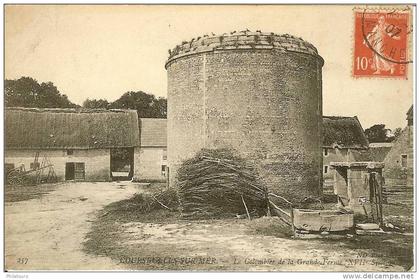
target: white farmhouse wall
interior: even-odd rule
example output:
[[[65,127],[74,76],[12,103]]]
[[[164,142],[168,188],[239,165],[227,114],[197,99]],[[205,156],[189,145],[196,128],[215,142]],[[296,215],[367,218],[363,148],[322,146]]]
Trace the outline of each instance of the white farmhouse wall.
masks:
[[[166,179],[164,174],[162,174],[162,166],[167,164],[166,157],[166,148],[160,147],[142,147],[135,149],[134,172],[134,180],[139,181],[165,181]]]
[[[38,161],[41,163],[44,157],[47,157],[52,165],[54,166],[54,170],[59,180],[65,180],[65,167],[67,162],[85,162],[85,181],[111,181],[110,172],[110,149],[99,149],[77,150],[73,150],[73,155],[67,155],[67,150],[41,150],[40,152]],[[26,170],[30,170],[30,163],[34,162],[35,155],[38,150],[6,150],[5,155],[5,163],[11,163],[18,167],[23,164]]]

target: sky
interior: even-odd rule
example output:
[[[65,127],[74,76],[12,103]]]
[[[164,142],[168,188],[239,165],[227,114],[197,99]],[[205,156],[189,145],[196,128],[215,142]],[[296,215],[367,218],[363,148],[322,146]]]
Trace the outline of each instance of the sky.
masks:
[[[280,5],[243,5],[239,6],[219,5],[210,6],[200,5],[113,5],[5,5],[5,78],[16,79],[22,76],[30,76],[41,82],[52,81],[62,94],[66,94],[73,103],[81,104],[87,98],[104,98],[112,102],[128,91],[142,91],[166,98],[167,88],[167,78],[164,64],[168,57],[168,50],[185,40],[211,33],[219,34],[248,29],[281,34],[286,33],[301,37],[314,45],[325,61],[323,69],[323,115],[357,116],[365,129],[380,122],[392,129],[406,126],[406,112],[413,103],[413,92],[412,65],[410,64],[407,79],[357,78],[352,77],[352,61],[354,42],[354,5],[317,6],[313,5],[300,6]]]

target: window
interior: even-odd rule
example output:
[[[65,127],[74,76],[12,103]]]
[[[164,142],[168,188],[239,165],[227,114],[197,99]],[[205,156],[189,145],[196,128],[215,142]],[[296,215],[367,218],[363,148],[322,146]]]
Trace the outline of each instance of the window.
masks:
[[[402,155],[401,156],[401,167],[406,168],[407,166],[407,156],[408,155],[404,154]]]
[[[328,156],[328,148],[324,148],[324,156]]]
[[[167,151],[165,148],[163,151],[162,160],[167,160]]]
[[[67,155],[73,155],[74,154],[74,150],[69,149],[67,150],[66,151]]]
[[[161,165],[161,175],[164,176],[166,175],[166,165]]]
[[[327,165],[325,166],[324,167],[324,174],[328,173],[329,166]]]

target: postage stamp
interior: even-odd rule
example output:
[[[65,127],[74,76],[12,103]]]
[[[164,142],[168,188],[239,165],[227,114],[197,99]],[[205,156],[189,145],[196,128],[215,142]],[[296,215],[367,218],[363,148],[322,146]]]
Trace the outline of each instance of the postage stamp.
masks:
[[[355,23],[353,66],[353,77],[407,77],[407,64],[410,63],[408,51],[408,38],[411,31],[409,23],[409,11],[393,10],[355,10]]]

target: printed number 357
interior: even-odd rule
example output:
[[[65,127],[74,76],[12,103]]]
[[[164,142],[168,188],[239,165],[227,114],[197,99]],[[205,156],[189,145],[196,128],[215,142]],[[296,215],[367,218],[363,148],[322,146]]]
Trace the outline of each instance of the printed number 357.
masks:
[[[17,261],[17,263],[22,264],[27,264],[28,262],[28,258],[18,258]]]

